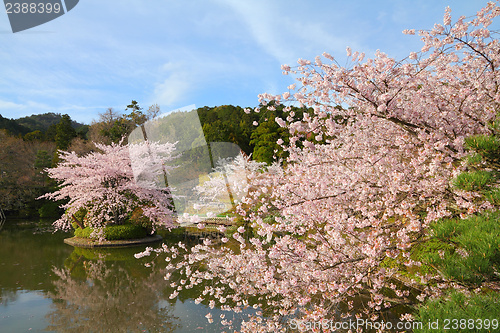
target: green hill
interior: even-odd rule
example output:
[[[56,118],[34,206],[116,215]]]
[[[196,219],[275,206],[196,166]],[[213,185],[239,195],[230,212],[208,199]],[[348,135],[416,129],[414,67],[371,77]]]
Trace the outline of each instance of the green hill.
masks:
[[[40,114],[23,117],[17,119],[13,119],[5,118],[0,114],[0,130],[3,129],[7,130],[10,135],[17,136],[23,136],[30,132],[39,131],[46,134],[51,126],[53,127],[60,122],[62,118],[62,114],[50,113],[43,113],[45,114]],[[88,126],[77,122],[72,120],[70,125],[77,130],[81,129]]]
[[[59,123],[62,117],[62,115],[58,113],[53,113],[48,113],[33,115],[19,118],[15,120],[18,124],[30,129],[30,132],[37,130],[44,132],[52,125]],[[84,125],[76,122],[77,121],[72,121],[72,127],[76,129],[77,128]]]
[[[5,129],[7,130],[9,134],[16,136],[20,135],[24,135],[32,131],[30,128],[24,126],[12,119],[5,118],[0,115],[0,129]]]

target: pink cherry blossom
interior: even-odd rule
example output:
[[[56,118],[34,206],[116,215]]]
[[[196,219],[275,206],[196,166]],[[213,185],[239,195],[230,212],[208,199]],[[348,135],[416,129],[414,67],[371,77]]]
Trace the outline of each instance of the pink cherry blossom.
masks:
[[[465,169],[463,139],[473,134],[492,133],[488,123],[494,120],[500,107],[500,45],[487,28],[500,13],[497,3],[491,2],[468,21],[463,16],[452,24],[449,8],[445,11],[444,25],[436,24],[431,30],[418,32],[423,44],[422,51],[411,53],[408,59],[397,60],[378,50],[373,58],[354,57],[351,67],[343,68],[327,52],[313,62],[301,59],[297,67],[284,70],[296,73],[298,84],[288,88],[296,91],[282,101],[305,105],[313,110],[300,117],[288,113],[286,120],[275,119],[290,132],[286,162],[253,169],[244,179],[246,193],[236,208],[238,216],[255,235],[246,240],[238,231],[232,235],[238,247],[201,244],[183,252],[184,260],[179,267],[194,267],[190,274],[209,284],[212,292],[203,294],[214,305],[225,306],[214,290],[224,290],[224,300],[234,300],[232,311],[239,313],[247,306],[264,304],[268,315],[250,315],[239,329],[245,332],[275,332],[288,330],[284,319],[292,315],[304,321],[313,321],[324,318],[340,321],[349,316],[372,319],[377,318],[382,310],[404,302],[413,282],[404,277],[404,267],[417,268],[421,264],[410,257],[411,248],[427,236],[429,224],[447,216],[466,216],[487,207],[477,194],[455,190],[451,185],[451,179]],[[421,302],[450,284],[440,282],[436,286],[423,282],[415,291]],[[277,107],[282,103],[275,95],[261,94],[263,108],[271,103]],[[354,313],[352,304],[364,299],[366,306]],[[405,281],[406,287],[396,287],[394,280]],[[395,297],[387,297],[386,289],[394,290]],[[406,34],[414,34],[415,30],[405,30]],[[420,281],[429,281],[432,277],[426,276]],[[348,56],[353,56],[352,50],[347,48]],[[404,318],[410,318],[409,314],[399,314]],[[390,259],[391,265],[381,265]],[[207,269],[194,270],[199,265]]]
[[[170,192],[165,188],[158,187],[146,176],[158,169],[158,164],[151,163],[150,159],[145,160],[140,158],[141,154],[136,151],[146,149],[150,152],[162,150],[163,159],[173,159],[174,145],[164,145],[160,148],[157,144],[148,143],[149,147],[127,146],[116,144],[107,145],[101,144],[95,144],[97,151],[84,156],[79,156],[73,152],[60,152],[60,163],[54,168],[47,169],[48,175],[60,183],[58,191],[46,194],[41,197],[56,200],[70,200],[62,206],[67,212],[53,224],[59,229],[69,229],[76,213],[82,209],[86,210],[84,221],[79,221],[86,226],[90,226],[97,229],[96,235],[104,236],[99,231],[108,223],[123,223],[127,215],[138,209],[157,226],[174,227]],[[131,164],[130,154],[135,154],[135,162],[145,166],[141,183],[136,182]]]

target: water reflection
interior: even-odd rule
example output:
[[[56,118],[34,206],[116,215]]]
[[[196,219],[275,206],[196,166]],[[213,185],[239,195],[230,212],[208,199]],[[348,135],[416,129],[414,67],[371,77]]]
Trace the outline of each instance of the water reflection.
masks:
[[[223,312],[216,308],[211,310],[204,304],[195,304],[194,300],[203,290],[204,286],[182,291],[175,300],[168,299],[172,289],[164,277],[165,261],[159,258],[157,267],[147,267],[143,266],[152,258],[135,259],[133,255],[138,252],[143,251],[145,247],[113,249],[84,249],[74,248],[63,243],[63,239],[72,235],[60,232],[54,233],[50,221],[17,221],[7,220],[0,234],[0,332],[172,332],[180,333],[197,332],[221,332],[223,328],[218,318]],[[209,324],[205,316],[210,311],[214,318],[214,323]],[[236,322],[242,318],[230,316],[226,311],[226,318]]]
[[[55,278],[52,272],[52,267],[61,267],[73,250],[70,246],[64,245],[63,240],[68,234],[59,232],[55,234],[51,228],[51,222],[40,221],[7,220],[0,234],[0,304],[7,305],[17,298],[15,294],[19,291],[36,291],[45,292],[52,289],[52,282]]]
[[[87,258],[102,255],[91,250],[75,249],[62,269],[56,268],[52,269],[59,278],[53,282],[55,289],[46,295],[53,299],[52,310],[47,316],[49,323],[48,330],[62,332],[171,332],[180,326],[179,319],[172,314],[172,306],[167,302],[161,302],[162,298],[161,290],[165,283],[160,272],[156,270],[145,271],[136,265],[127,265],[127,261],[114,260],[112,253],[100,259]]]

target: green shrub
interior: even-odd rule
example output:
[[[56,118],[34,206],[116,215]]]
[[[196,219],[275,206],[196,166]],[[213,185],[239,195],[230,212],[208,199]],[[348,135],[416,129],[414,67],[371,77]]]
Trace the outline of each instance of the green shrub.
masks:
[[[141,226],[137,225],[129,224],[125,224],[123,225],[110,225],[105,228],[105,236],[107,240],[115,240],[128,239],[143,238],[147,236],[147,230]]]
[[[80,208],[74,215],[77,220],[83,223],[85,217],[87,213],[87,210],[84,208]]]
[[[122,225],[110,225],[106,226],[104,233],[107,240],[123,240],[130,239],[143,238],[147,236],[148,234],[146,229],[138,225],[128,224]],[[91,238],[92,228],[87,227],[83,229],[77,228],[74,233],[75,237],[84,238]]]
[[[416,321],[423,322],[422,329],[415,329],[414,332],[422,333],[429,332],[435,333],[446,332],[498,332],[500,328],[499,320],[500,314],[500,294],[495,292],[484,294],[473,294],[468,296],[456,291],[452,291],[447,297],[427,301],[417,310]],[[435,323],[439,324],[432,328],[429,323]]]
[[[42,206],[38,211],[40,218],[60,217],[59,205],[58,202],[47,202],[42,205]]]
[[[173,228],[169,230],[167,229],[159,229],[157,230],[157,234],[166,239],[172,240],[174,239],[178,240],[182,240],[185,239],[186,233],[186,228],[184,227],[176,227],[178,228]]]
[[[131,212],[127,218],[128,223],[142,227],[149,231],[153,231],[153,224],[151,220],[145,216],[143,214],[143,209],[139,207],[138,207]]]
[[[476,166],[480,165],[483,161],[483,159],[482,155],[478,154],[472,154],[468,156],[467,155],[466,160],[468,165],[471,166]]]
[[[456,188],[467,191],[476,191],[482,196],[472,200],[479,204],[483,198],[495,206],[491,211],[486,211],[464,218],[446,218],[431,224],[431,239],[422,245],[423,250],[417,255],[422,259],[423,265],[435,268],[445,281],[455,282],[470,291],[475,290],[471,294],[450,290],[442,297],[426,301],[415,309],[416,321],[423,323],[423,327],[413,332],[500,332],[500,294],[497,290],[500,267],[500,209],[500,190],[498,185],[500,178],[500,117],[490,124],[493,134],[472,136],[465,139],[465,146],[470,152],[467,161],[468,171],[458,175],[452,182]]]
[[[82,238],[90,238],[91,232],[92,234],[93,229],[89,227],[82,229],[77,226],[74,233],[75,237]]]

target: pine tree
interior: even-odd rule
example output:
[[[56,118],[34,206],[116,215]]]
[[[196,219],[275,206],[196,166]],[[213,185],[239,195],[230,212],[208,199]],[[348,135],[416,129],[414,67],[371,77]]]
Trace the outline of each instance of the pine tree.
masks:
[[[56,132],[55,139],[57,148],[61,150],[66,150],[69,146],[73,138],[76,137],[76,133],[75,129],[71,126],[71,119],[69,115],[65,114],[56,126]]]
[[[444,280],[454,285],[447,293],[439,298],[428,301],[418,309],[418,319],[424,323],[447,319],[481,318],[482,320],[498,318],[500,314],[500,229],[500,190],[498,186],[500,178],[500,119],[498,118],[489,125],[493,134],[472,136],[465,139],[466,147],[470,152],[465,161],[468,169],[456,177],[452,182],[455,188],[463,191],[463,198],[468,203],[470,208],[480,206],[488,208],[466,218],[449,218],[432,224],[432,236],[429,240],[438,251],[424,256],[427,263],[436,268]],[[416,332],[430,332],[430,328],[424,325],[424,329]],[[458,210],[456,214],[460,215],[468,212]],[[467,327],[472,331],[478,327]],[[455,290],[458,285],[461,291]]]

